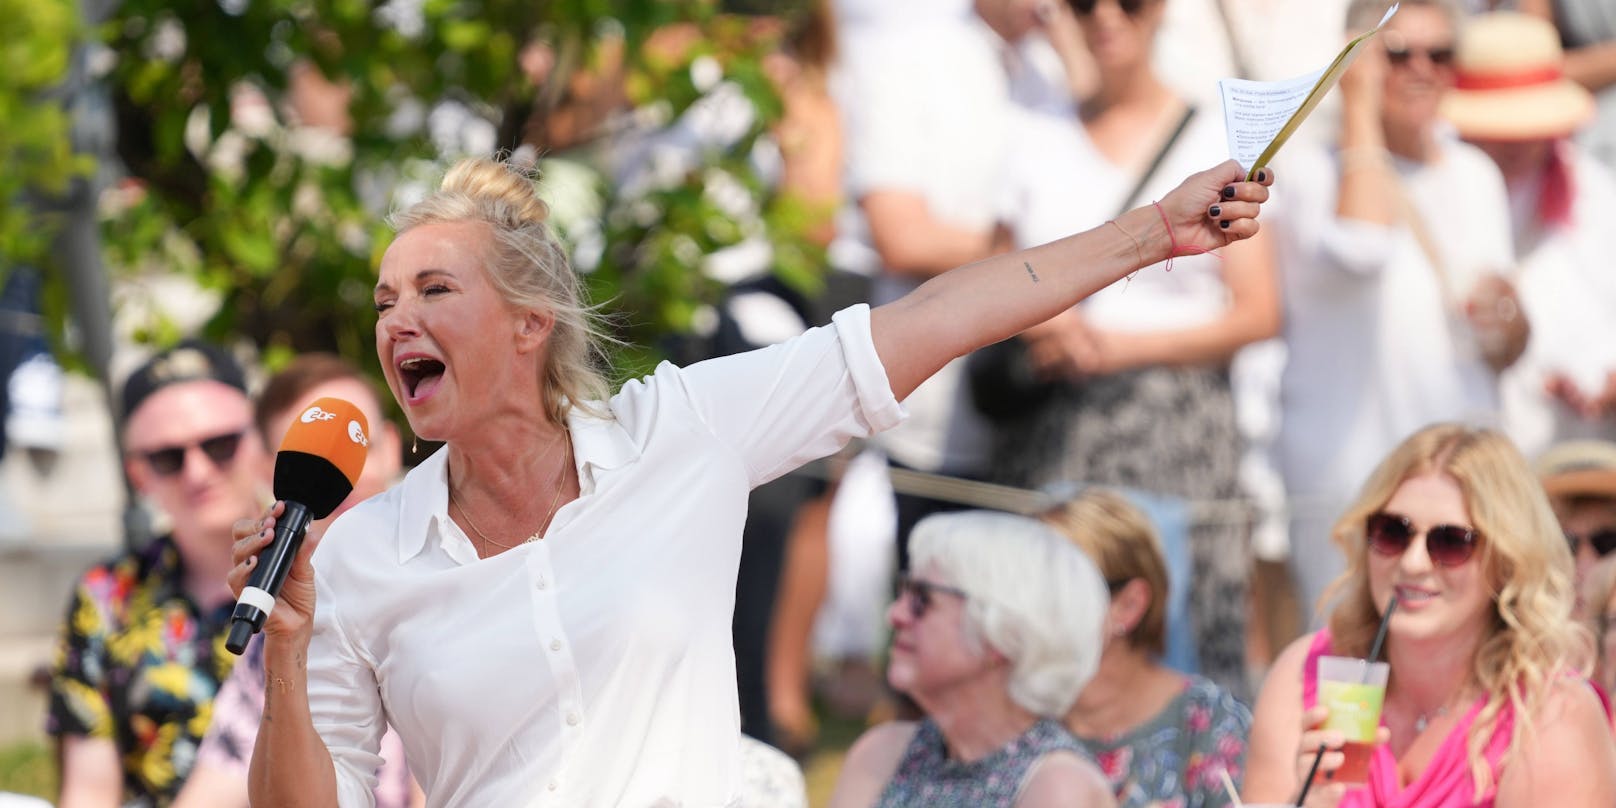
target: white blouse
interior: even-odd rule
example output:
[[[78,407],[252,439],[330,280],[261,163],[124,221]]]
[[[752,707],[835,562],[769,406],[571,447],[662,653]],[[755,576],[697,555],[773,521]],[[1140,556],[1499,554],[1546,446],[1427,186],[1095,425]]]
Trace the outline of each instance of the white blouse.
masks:
[[[739,719],[730,629],[742,527],[749,489],[903,419],[869,335],[869,308],[860,305],[785,343],[684,368],[663,364],[651,377],[629,383],[608,403],[615,420],[569,416],[582,494],[559,511],[546,538],[483,560],[447,515],[446,452],[433,454],[395,487],[351,510],[333,525],[315,558],[318,606],[309,669],[309,696],[316,729],[332,752],[342,806],[369,806],[381,732],[389,721],[403,737],[409,763],[435,806],[726,806],[737,792]]]

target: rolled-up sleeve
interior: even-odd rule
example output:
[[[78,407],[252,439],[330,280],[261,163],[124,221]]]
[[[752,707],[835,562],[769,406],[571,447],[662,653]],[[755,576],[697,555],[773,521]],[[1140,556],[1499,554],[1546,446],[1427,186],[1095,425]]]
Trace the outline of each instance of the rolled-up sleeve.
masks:
[[[893,395],[870,333],[870,309],[861,303],[837,313],[831,325],[815,328],[793,339],[766,348],[702,362],[681,370],[667,366],[656,375],[670,374],[678,380],[697,415],[716,438],[743,458],[751,486],[761,485],[809,461],[832,454],[854,437],[866,437],[901,423],[905,413]]]

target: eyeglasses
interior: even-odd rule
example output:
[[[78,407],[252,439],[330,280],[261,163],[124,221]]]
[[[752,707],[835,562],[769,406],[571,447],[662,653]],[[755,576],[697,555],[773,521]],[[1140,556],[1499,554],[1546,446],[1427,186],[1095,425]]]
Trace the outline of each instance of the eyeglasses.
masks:
[[[158,475],[166,477],[179,473],[184,467],[187,454],[191,448],[198,447],[217,468],[225,468],[234,458],[245,433],[245,429],[201,439],[197,442],[142,451],[135,453],[145,460]]]
[[[1426,552],[1434,563],[1449,567],[1460,566],[1472,557],[1479,537],[1473,529],[1455,525],[1437,525],[1425,530]],[[1387,556],[1399,556],[1406,552],[1418,532],[1407,517],[1381,512],[1369,516],[1366,525],[1366,535],[1369,547],[1377,553]]]
[[[1602,528],[1580,535],[1570,531],[1565,531],[1565,537],[1570,547],[1571,553],[1575,556],[1581,543],[1587,543],[1594,551],[1598,557],[1604,557],[1616,550],[1616,528]]]
[[[969,598],[967,593],[961,589],[916,578],[905,574],[899,580],[899,596],[907,602],[911,617],[917,621],[922,619],[934,604],[933,599],[938,593],[950,595],[963,599]]]
[[[1455,48],[1450,45],[1431,48],[1413,48],[1403,43],[1390,41],[1385,44],[1385,52],[1389,63],[1394,66],[1405,66],[1412,60],[1415,55],[1422,55],[1435,67],[1448,67],[1453,63],[1455,56]]]
[[[1127,15],[1131,17],[1139,15],[1150,0],[1116,0],[1117,5]],[[1091,15],[1099,4],[1099,0],[1069,0],[1069,4],[1075,13],[1081,16]]]

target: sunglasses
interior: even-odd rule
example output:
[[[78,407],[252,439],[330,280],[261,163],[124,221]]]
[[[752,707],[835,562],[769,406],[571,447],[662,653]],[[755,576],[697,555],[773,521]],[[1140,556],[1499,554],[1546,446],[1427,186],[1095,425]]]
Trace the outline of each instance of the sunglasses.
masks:
[[[1092,15],[1099,3],[1099,0],[1069,0],[1069,4],[1075,13],[1081,16],[1087,16]],[[1128,16],[1137,16],[1151,0],[1116,0],[1117,5]]]
[[[234,459],[245,433],[245,429],[209,437],[196,442],[137,452],[159,476],[169,477],[179,473],[184,467],[188,451],[194,447],[200,448],[215,466],[222,469]]]
[[[969,595],[961,589],[916,578],[906,574],[899,579],[899,596],[907,602],[911,617],[915,620],[921,620],[933,606],[936,595],[945,593],[965,600]]]
[[[1425,547],[1431,560],[1440,566],[1455,567],[1461,565],[1471,558],[1475,550],[1478,538],[1474,529],[1453,525],[1436,525],[1425,531]],[[1369,516],[1366,525],[1366,537],[1370,548],[1379,554],[1393,557],[1403,555],[1419,533],[1408,518],[1399,515],[1382,512]]]
[[[1389,63],[1394,66],[1405,66],[1417,55],[1423,55],[1434,67],[1447,67],[1453,64],[1455,56],[1455,49],[1451,45],[1432,48],[1412,48],[1403,43],[1389,42],[1385,45],[1385,52]]]
[[[1570,547],[1571,553],[1575,556],[1581,543],[1587,543],[1594,551],[1598,557],[1604,557],[1616,550],[1616,528],[1602,528],[1580,535],[1569,531],[1565,531],[1565,537]]]

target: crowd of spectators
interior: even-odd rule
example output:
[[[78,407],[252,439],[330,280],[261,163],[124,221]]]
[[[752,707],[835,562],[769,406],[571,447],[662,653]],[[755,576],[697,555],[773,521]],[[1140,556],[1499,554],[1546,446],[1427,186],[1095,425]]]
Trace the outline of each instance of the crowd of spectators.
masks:
[[[1049,787],[1127,806],[1232,804],[1220,777],[1244,781],[1251,738],[1252,799],[1278,801],[1301,787],[1296,761],[1318,743],[1311,659],[1342,647],[1356,654],[1393,581],[1423,575],[1479,596],[1454,621],[1493,615],[1492,634],[1456,638],[1404,616],[1387,654],[1400,672],[1429,647],[1455,653],[1440,682],[1405,672],[1387,696],[1389,767],[1457,771],[1469,800],[1539,798],[1515,777],[1542,756],[1504,757],[1521,726],[1573,731],[1594,699],[1551,680],[1585,663],[1603,700],[1616,675],[1616,270],[1599,238],[1616,205],[1616,14],[1593,0],[1406,0],[1272,167],[1280,178],[1256,239],[1148,268],[1015,338],[950,364],[903,401],[907,419],[826,480],[788,477],[753,492],[733,625],[743,732],[801,757],[813,749],[814,615],[876,627],[828,644],[835,706],[857,716],[914,718],[873,728],[849,754],[836,805],[1008,804]],[[950,268],[1095,227],[1154,199],[1227,154],[1215,78],[1279,79],[1324,66],[1343,43],[1381,19],[1385,0],[829,0],[818,3],[768,65],[784,101],[776,179],[825,214],[814,234],[830,255],[824,299],[809,300],[758,270],[732,279],[707,356],[758,347],[801,332],[847,302],[889,303]],[[357,371],[330,357],[303,357],[266,386],[254,417],[248,374],[219,348],[190,342],[155,356],[121,386],[127,476],[171,526],[164,537],[88,570],[71,595],[52,676],[48,730],[58,742],[63,805],[242,805],[265,676],[256,645],[238,662],[223,653],[230,524],[261,513],[275,442],[299,404],[337,386],[383,426],[382,402]],[[1394,510],[1423,527],[1462,521],[1480,549],[1444,560],[1388,539],[1377,520]],[[1250,609],[1254,555],[1286,562],[1296,614]],[[380,428],[357,502],[394,482],[404,451],[391,427]],[[376,804],[423,805],[394,735]],[[1594,789],[1616,783],[1609,734],[1563,741],[1588,751]],[[1334,784],[1313,799],[1400,805],[1396,784],[1374,783],[1363,797]],[[780,789],[772,750],[752,750],[748,773]],[[1469,668],[1499,655],[1535,690]],[[940,512],[983,506],[1043,515],[1033,518]],[[1432,757],[1429,747],[1451,735],[1481,740]],[[883,626],[899,638],[882,688]],[[1271,645],[1252,640],[1278,625],[1301,628]],[[1520,590],[1539,598],[1527,609],[1504,599]]]

